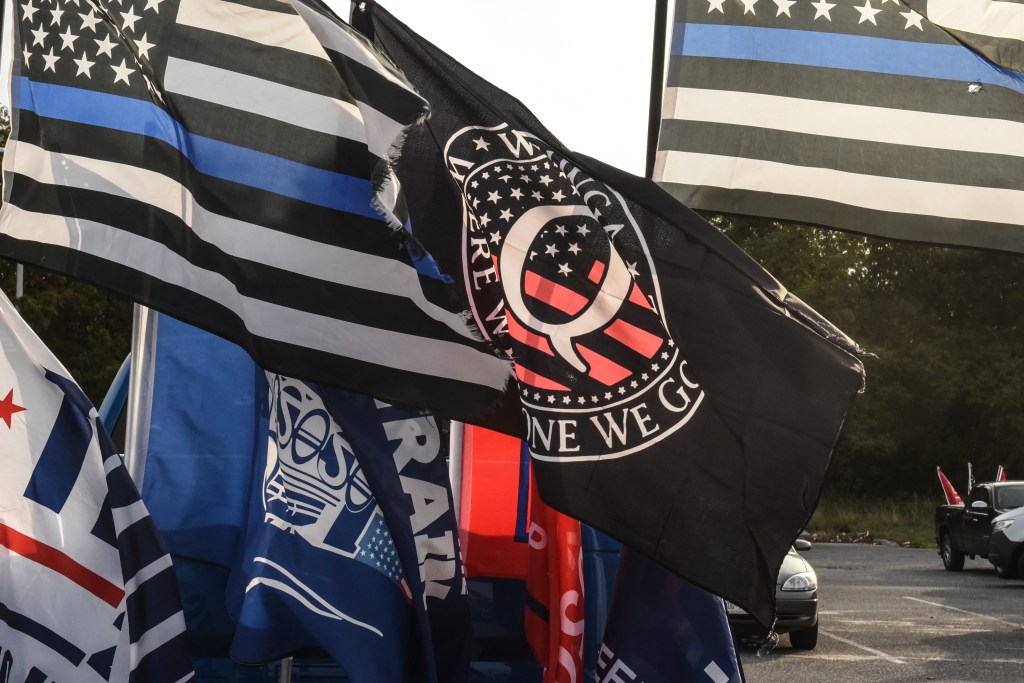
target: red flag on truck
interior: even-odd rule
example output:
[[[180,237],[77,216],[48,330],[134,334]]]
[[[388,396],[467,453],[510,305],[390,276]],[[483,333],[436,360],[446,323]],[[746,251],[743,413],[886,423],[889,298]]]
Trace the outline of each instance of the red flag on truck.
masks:
[[[963,505],[963,501],[953,487],[951,483],[945,475],[941,472],[941,468],[937,467],[938,476],[946,498],[946,503],[949,505]]]

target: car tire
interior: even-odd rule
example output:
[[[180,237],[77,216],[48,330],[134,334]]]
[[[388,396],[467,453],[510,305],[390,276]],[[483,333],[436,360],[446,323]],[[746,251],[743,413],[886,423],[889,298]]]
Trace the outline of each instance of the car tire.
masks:
[[[1020,578],[1024,578],[1024,549],[1023,549],[1017,553],[1016,563],[1017,569],[1017,576]]]
[[[940,553],[944,567],[948,571],[959,571],[963,569],[965,558],[964,553],[953,549],[950,537],[946,532],[941,536]]]
[[[796,649],[807,650],[815,649],[818,638],[818,623],[814,627],[794,631],[789,634],[792,647]]]
[[[1018,574],[1018,568],[1014,562],[1006,566],[1002,566],[994,565],[996,574],[999,578],[1008,579],[1016,578]]]

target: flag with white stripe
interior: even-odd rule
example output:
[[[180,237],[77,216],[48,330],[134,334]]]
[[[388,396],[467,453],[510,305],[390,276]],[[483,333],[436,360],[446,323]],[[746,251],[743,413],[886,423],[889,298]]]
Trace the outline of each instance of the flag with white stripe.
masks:
[[[346,25],[306,0],[128,0],[118,3],[28,0],[17,3],[15,64],[12,82],[13,132],[5,157],[5,202],[0,219],[0,254],[92,281],[239,343],[265,368],[332,385],[360,389],[397,403],[429,406],[455,416],[485,413],[503,392],[510,367],[486,348],[433,262],[408,233],[400,189],[390,167],[407,127],[427,115],[427,104]]]
[[[50,681],[175,683],[194,680],[177,584],[170,558],[122,462],[89,401],[59,363],[0,292],[0,394],[0,471],[0,576],[0,651],[9,680],[43,683]]]
[[[1024,252],[1024,4],[999,0],[807,0],[677,0],[654,179],[691,208],[806,222],[889,238]]]

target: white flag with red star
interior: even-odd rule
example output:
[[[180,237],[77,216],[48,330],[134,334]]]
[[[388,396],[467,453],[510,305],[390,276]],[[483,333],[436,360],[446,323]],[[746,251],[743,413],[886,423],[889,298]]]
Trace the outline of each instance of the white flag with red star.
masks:
[[[47,681],[180,683],[194,678],[185,638],[185,624],[172,562],[123,464],[90,403],[65,370],[0,291],[0,424],[0,605],[0,654],[5,680],[43,683]]]

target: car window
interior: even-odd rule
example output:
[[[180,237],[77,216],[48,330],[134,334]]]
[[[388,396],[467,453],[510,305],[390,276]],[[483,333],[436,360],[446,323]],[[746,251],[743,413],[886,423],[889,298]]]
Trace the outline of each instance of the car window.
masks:
[[[1003,509],[1010,509],[1024,506],[1024,485],[1016,486],[1000,487],[996,492],[996,507]]]
[[[991,498],[989,489],[985,487],[975,487],[969,494],[967,506],[969,506],[976,501],[982,500],[991,505]]]

